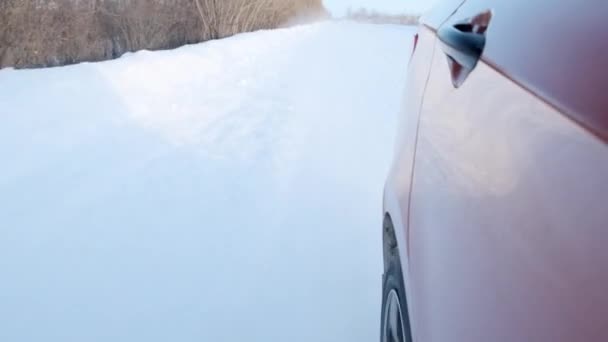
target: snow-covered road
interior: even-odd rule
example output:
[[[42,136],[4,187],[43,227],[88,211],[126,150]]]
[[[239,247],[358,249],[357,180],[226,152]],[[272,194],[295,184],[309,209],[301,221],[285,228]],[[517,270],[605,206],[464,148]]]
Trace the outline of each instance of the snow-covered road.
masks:
[[[0,72],[0,341],[93,342],[214,341],[299,342],[374,341],[378,339],[381,277],[381,193],[389,164],[413,28],[332,22],[274,31],[259,32],[163,52],[139,52],[114,61],[42,70]]]

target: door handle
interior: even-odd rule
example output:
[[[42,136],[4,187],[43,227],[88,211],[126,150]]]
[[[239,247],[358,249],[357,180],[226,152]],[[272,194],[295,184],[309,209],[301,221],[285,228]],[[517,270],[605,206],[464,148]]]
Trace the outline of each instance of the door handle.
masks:
[[[438,30],[437,35],[444,51],[448,58],[452,75],[453,85],[457,88],[461,85],[480,60],[486,45],[486,34],[492,14],[491,11],[486,11],[468,20],[454,24],[449,25],[445,25]]]
[[[462,66],[473,69],[483,53],[486,39],[484,34],[476,33],[472,32],[473,24],[459,24],[442,28],[438,31],[438,36],[443,45],[444,52],[459,62]]]

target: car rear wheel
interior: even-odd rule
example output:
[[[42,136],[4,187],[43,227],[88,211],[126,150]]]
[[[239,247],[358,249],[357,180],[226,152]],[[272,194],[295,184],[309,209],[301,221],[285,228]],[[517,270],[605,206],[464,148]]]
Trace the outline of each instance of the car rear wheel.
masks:
[[[381,342],[411,342],[412,340],[404,284],[397,246],[389,244],[389,246],[384,246],[390,250],[385,250],[385,272],[383,276],[383,294],[381,324]]]

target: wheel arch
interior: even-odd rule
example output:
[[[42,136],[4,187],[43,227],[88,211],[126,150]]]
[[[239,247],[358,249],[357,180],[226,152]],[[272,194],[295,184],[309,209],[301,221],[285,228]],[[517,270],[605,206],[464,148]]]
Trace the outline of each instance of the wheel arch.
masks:
[[[398,244],[396,235],[394,227],[390,213],[386,212],[384,216],[382,227],[383,254],[384,268],[385,272],[389,263],[390,258],[396,253],[398,253]]]

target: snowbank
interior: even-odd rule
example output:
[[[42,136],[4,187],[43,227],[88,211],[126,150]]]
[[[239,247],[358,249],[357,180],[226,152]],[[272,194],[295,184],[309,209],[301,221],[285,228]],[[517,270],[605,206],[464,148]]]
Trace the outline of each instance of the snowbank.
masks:
[[[162,52],[139,52],[114,61],[41,70],[0,70],[0,74],[0,341],[291,341],[375,341],[378,337],[381,276],[381,192],[390,159],[396,119],[413,29],[402,27],[344,23],[329,23],[241,35],[228,39]]]

